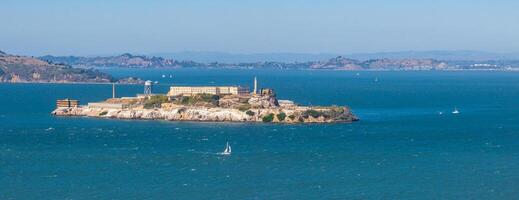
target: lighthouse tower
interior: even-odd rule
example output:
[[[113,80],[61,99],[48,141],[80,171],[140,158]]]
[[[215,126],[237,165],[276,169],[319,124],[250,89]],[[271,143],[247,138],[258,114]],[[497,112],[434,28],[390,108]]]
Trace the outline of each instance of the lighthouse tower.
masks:
[[[112,83],[112,98],[115,98],[116,94],[116,92],[115,83]]]
[[[257,79],[258,78],[254,77],[254,86],[253,95],[257,95]]]

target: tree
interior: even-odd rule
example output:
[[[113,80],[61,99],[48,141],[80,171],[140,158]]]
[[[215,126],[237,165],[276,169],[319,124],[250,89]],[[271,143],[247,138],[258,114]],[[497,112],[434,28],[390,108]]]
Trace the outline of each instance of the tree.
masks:
[[[276,115],[276,116],[279,121],[284,121],[286,117],[286,114],[282,112]]]
[[[270,113],[272,114],[269,114],[263,117],[262,120],[264,122],[272,122],[274,118],[274,114]]]

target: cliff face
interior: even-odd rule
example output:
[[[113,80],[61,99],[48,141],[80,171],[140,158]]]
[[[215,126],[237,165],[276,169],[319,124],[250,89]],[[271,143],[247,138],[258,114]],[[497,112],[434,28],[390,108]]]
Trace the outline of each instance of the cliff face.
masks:
[[[70,66],[53,64],[36,58],[31,57],[11,55],[0,52],[0,82],[54,82],[58,83],[75,82],[110,82],[114,79],[110,75],[91,69],[83,69],[73,68]]]
[[[323,123],[346,122],[352,122],[358,120],[347,107],[325,108],[320,108],[318,111],[311,108],[302,107],[288,108],[274,108],[252,109],[245,111],[241,111],[237,109],[229,108],[218,108],[196,107],[180,106],[175,108],[165,109],[109,109],[84,107],[64,108],[58,108],[52,112],[53,115],[62,116],[83,116],[103,118],[124,119],[166,120],[173,121],[204,121],[227,122],[263,122],[286,123]],[[335,111],[332,109],[339,109],[340,112]],[[335,113],[333,116],[326,113]]]
[[[207,98],[180,97],[180,99],[172,100],[167,100],[158,96],[139,102],[135,100],[123,108],[114,108],[110,105],[102,107],[98,106],[84,106],[69,108],[58,108],[52,112],[53,115],[64,116],[84,116],[104,118],[127,119],[138,119],[182,121],[216,121],[239,122],[263,122],[286,123],[318,123],[351,122],[357,120],[348,107],[331,106],[329,107],[308,107],[295,105],[286,101],[280,105],[274,95],[254,96],[248,96],[250,97],[230,95],[219,99],[218,102],[209,103]],[[108,99],[104,104],[119,103],[124,103],[125,99]]]

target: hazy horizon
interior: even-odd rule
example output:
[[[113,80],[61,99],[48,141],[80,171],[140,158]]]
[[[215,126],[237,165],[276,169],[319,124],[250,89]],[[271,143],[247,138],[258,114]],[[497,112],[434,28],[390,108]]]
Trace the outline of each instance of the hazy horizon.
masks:
[[[128,53],[134,56],[160,57],[170,59],[184,61],[192,61],[206,63],[218,62],[223,63],[263,62],[296,62],[321,61],[340,56],[351,59],[363,60],[378,59],[433,59],[447,61],[487,61],[498,60],[502,61],[519,60],[519,54],[510,53],[506,54],[478,51],[443,51],[438,50],[434,51],[411,51],[389,52],[361,53],[350,54],[326,53],[315,54],[307,53],[250,53],[252,54],[240,53],[212,52],[195,51],[175,52],[168,52],[145,54],[129,52],[125,52],[124,54]],[[119,56],[124,53],[116,53],[118,54],[88,55],[79,57],[104,57]],[[44,55],[47,56],[55,56],[59,57],[66,56],[79,56],[77,55]]]
[[[517,22],[519,15],[514,9],[519,6],[519,2],[508,0],[497,1],[479,0],[474,1],[464,0],[454,2],[445,0],[433,2],[425,1],[397,0],[389,2],[380,0],[370,0],[361,2],[332,0],[322,1],[299,1],[291,0],[280,2],[268,0],[264,1],[211,1],[207,0],[187,1],[168,1],[160,0],[149,2],[133,0],[127,1],[117,0],[108,2],[79,0],[72,2],[61,0],[52,0],[43,2],[32,0],[6,1],[2,3],[3,9],[0,16],[4,23],[3,29],[0,33],[0,50],[14,54],[40,56],[49,54],[54,55],[77,55],[82,56],[116,54],[127,52],[138,54],[147,54],[179,52],[222,52],[234,54],[282,53],[325,54],[348,54],[409,51],[460,50],[481,51],[497,53],[519,53],[519,48],[514,42],[519,40],[519,26]]]

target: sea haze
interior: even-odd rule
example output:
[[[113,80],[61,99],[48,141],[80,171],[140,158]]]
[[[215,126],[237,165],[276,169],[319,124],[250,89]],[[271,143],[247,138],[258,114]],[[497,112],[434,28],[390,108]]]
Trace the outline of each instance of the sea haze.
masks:
[[[170,85],[252,85],[253,76],[257,76],[261,87],[275,88],[279,99],[291,99],[301,104],[314,105],[349,105],[362,121],[350,124],[321,124],[295,125],[240,123],[209,123],[114,120],[77,117],[54,117],[49,114],[54,108],[56,98],[75,98],[84,103],[102,100],[111,96],[111,85],[93,84],[0,84],[0,199],[37,199],[43,196],[50,199],[490,199],[519,199],[517,187],[519,177],[519,74],[507,72],[359,72],[331,71],[213,70],[155,70],[113,69],[106,71],[118,77],[137,76],[158,82],[153,91],[165,93]],[[118,85],[117,96],[128,96],[143,92],[141,85]],[[231,156],[219,156],[228,141],[234,151]],[[461,114],[450,114],[455,107]]]

